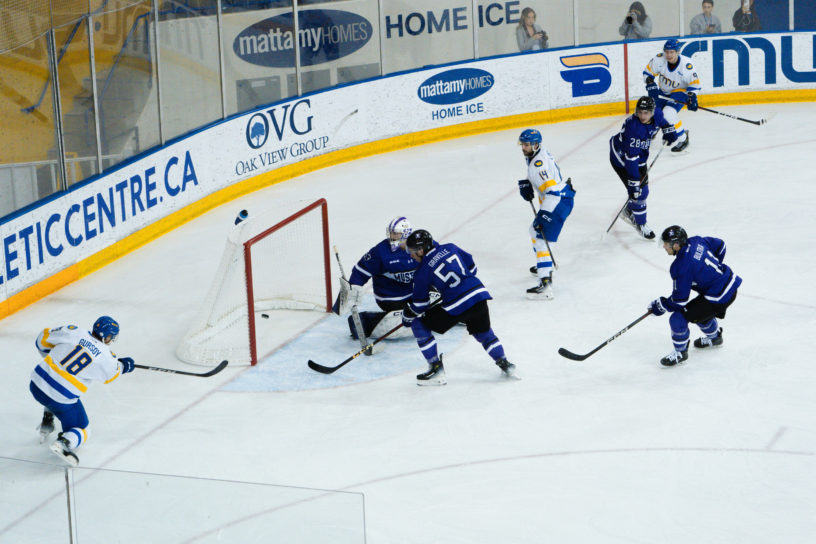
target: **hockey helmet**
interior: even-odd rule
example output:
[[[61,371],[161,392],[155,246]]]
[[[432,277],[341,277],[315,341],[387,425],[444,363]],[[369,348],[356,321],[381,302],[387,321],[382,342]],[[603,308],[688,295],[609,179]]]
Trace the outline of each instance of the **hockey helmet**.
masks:
[[[425,256],[433,247],[434,242],[431,234],[426,230],[420,229],[413,232],[408,236],[406,244],[408,249],[413,252],[415,252],[421,249]]]
[[[672,50],[680,52],[681,44],[679,40],[675,39],[668,39],[664,44],[663,49],[664,51],[668,50]]]
[[[678,244],[681,248],[686,245],[688,238],[686,231],[681,227],[677,225],[672,225],[664,230],[661,236],[662,241],[665,243]]]
[[[541,134],[538,130],[534,129],[525,129],[521,134],[519,138],[519,144],[525,143],[538,144],[540,145],[542,142],[542,138]]]
[[[636,106],[636,111],[645,111],[654,112],[656,105],[654,98],[647,96],[641,96],[638,100]]]
[[[119,324],[112,318],[108,316],[100,316],[95,322],[93,326],[92,333],[96,338],[108,344],[113,342],[118,336],[120,329]]]
[[[386,231],[386,236],[390,244],[391,251],[396,251],[407,239],[413,230],[409,221],[402,215],[391,220],[388,225]]]

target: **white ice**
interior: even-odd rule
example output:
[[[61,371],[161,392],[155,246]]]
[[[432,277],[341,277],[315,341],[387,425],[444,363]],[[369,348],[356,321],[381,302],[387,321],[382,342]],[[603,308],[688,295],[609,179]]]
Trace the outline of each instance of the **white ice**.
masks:
[[[221,206],[2,321],[2,441],[0,445],[0,542],[67,542],[62,467],[35,436],[41,410],[28,393],[28,377],[38,357],[32,342],[41,328],[71,323],[89,327],[98,315],[112,314],[123,326],[114,350],[142,364],[200,371],[175,359],[174,352],[208,287],[236,211],[259,209],[274,199],[328,199],[331,237],[347,267],[380,239],[390,218],[403,214],[442,241],[453,241],[472,253],[490,293],[491,323],[523,380],[506,382],[478,343],[458,329],[440,338],[449,382],[444,388],[418,388],[413,375],[426,367],[412,339],[389,342],[382,354],[356,359],[332,376],[317,375],[305,366],[308,359],[333,366],[358,349],[339,318],[313,313],[292,323],[267,323],[262,334],[274,335],[280,348],[255,368],[231,367],[211,379],[192,378],[138,370],[107,386],[96,385],[82,398],[91,420],[92,438],[79,450],[80,466],[129,472],[75,473],[78,494],[104,502],[106,508],[77,528],[80,540],[106,519],[119,520],[119,542],[248,542],[223,533],[203,533],[200,517],[216,519],[213,491],[184,489],[165,518],[150,510],[162,486],[140,472],[357,492],[365,499],[365,535],[367,543],[807,543],[816,535],[816,298],[813,275],[816,258],[816,178],[813,172],[815,104],[764,104],[720,109],[747,118],[772,117],[761,128],[702,111],[681,115],[692,137],[688,155],[662,154],[652,171],[647,221],[657,233],[676,222],[693,234],[723,237],[729,249],[725,260],[745,281],[724,322],[724,348],[710,352],[690,350],[687,364],[666,370],[657,362],[672,349],[667,317],[650,317],[582,363],[559,357],[558,347],[586,353],[644,312],[650,300],[670,293],[669,256],[621,222],[601,237],[626,194],[608,162],[608,139],[621,127],[622,116],[540,126],[546,144],[577,188],[576,206],[553,250],[558,263],[554,301],[527,301],[523,293],[534,281],[526,269],[535,262],[527,232],[532,213],[515,188],[526,169],[516,140],[522,127],[402,150],[328,168],[269,188]],[[250,502],[216,522],[225,528],[250,522],[241,516],[285,500],[273,491],[263,499],[238,486],[233,500]],[[257,542],[327,542],[305,530],[295,535],[257,533]],[[334,511],[315,502],[301,504],[301,513],[329,519]]]

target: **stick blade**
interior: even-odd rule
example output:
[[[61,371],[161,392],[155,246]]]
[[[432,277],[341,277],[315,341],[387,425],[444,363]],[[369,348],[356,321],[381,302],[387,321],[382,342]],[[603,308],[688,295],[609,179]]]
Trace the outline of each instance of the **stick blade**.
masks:
[[[214,375],[220,372],[225,368],[226,368],[228,364],[228,360],[222,360],[219,365],[214,368],[206,373],[200,374],[201,377],[209,377]]]
[[[313,361],[314,360],[309,360],[307,364],[313,370],[320,373],[325,374],[330,374],[334,372],[336,368],[327,367],[319,364]]]
[[[571,360],[578,361],[582,361],[586,359],[589,355],[579,355],[572,352],[563,348],[559,348],[558,353],[562,356]]]

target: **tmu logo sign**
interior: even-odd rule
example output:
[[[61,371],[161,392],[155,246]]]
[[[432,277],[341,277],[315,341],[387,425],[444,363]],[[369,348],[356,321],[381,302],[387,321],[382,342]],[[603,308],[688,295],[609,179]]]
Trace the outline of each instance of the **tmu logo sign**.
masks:
[[[245,130],[246,140],[249,147],[253,149],[258,149],[266,143],[270,134],[271,127],[280,142],[283,138],[287,127],[296,135],[303,135],[309,133],[313,127],[312,122],[313,116],[308,114],[311,106],[309,99],[303,99],[292,104],[288,103],[282,106],[273,108],[264,112],[255,113],[249,119]]]
[[[610,88],[612,80],[610,71],[608,58],[603,53],[589,53],[584,54],[560,57],[560,61],[567,69],[560,72],[561,78],[572,85],[572,94],[573,98],[602,94]]]
[[[420,85],[417,92],[419,98],[424,102],[436,105],[449,105],[469,101],[489,91],[494,83],[494,76],[490,73],[483,70],[471,68],[460,68],[439,73],[429,78]]]
[[[233,42],[233,50],[238,57],[247,62],[265,67],[295,67],[294,46],[296,39],[299,47],[300,61],[302,66],[310,66],[332,61],[351,54],[363,47],[371,39],[373,27],[370,22],[358,14],[336,10],[303,10],[298,12],[298,31],[293,33],[293,17],[291,12],[286,13],[260,21],[240,32]]]

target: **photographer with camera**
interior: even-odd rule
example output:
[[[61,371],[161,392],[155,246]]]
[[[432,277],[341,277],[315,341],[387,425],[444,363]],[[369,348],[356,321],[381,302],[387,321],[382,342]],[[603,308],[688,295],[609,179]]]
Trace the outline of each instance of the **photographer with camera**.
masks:
[[[639,39],[644,39],[650,36],[652,29],[652,21],[648,16],[641,2],[635,1],[630,6],[626,16],[622,24],[619,28],[619,34],[623,36],[624,40]]]
[[[693,17],[690,23],[690,34],[695,35],[722,33],[722,28],[721,23],[718,17],[712,14],[714,0],[702,0],[702,13]]]
[[[516,29],[516,35],[519,52],[543,50],[548,48],[548,34],[536,22],[536,12],[530,7],[525,7],[522,11],[518,27]]]

